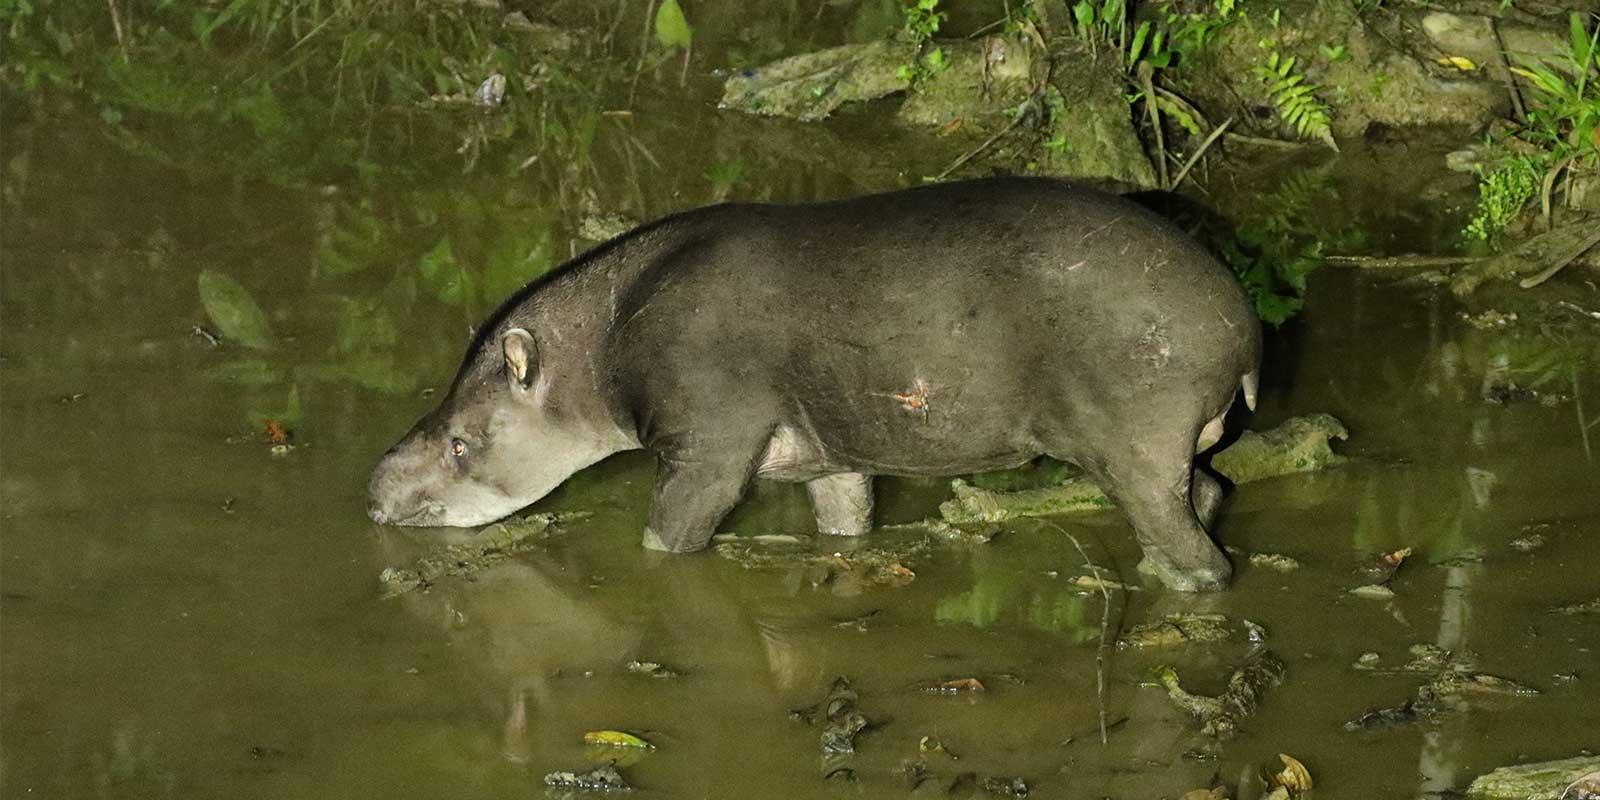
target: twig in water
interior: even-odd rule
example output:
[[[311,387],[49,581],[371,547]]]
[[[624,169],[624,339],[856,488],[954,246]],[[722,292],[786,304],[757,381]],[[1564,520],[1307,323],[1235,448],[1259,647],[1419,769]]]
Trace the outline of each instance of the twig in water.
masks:
[[[1381,256],[1343,255],[1330,255],[1323,258],[1326,263],[1366,268],[1405,268],[1428,267],[1458,267],[1482,261],[1485,257],[1467,256],[1442,256],[1420,255]]]
[[[1218,138],[1224,134],[1229,126],[1233,123],[1235,119],[1231,118],[1216,127],[1184,164],[1167,188],[1169,191],[1176,190],[1183,180],[1205,152]]]
[[[1226,135],[1232,141],[1241,143],[1286,150],[1299,150],[1309,145],[1305,142],[1298,142],[1233,133]]]
[[[1025,114],[1019,111],[1008,125],[988,138],[977,146],[963,154],[959,157],[936,176],[934,180],[942,180],[953,172],[990,147],[1001,138],[1016,128],[1021,122]]]
[[[1099,731],[1102,747],[1108,742],[1105,697],[1105,655],[1108,647],[1109,621],[1111,601],[1110,593],[1097,565],[1091,560],[1077,538],[1072,534],[1054,523],[1048,523],[1069,539],[1088,567],[1096,581],[1103,600],[1100,637],[1096,655],[1096,681]]]
[[[1519,286],[1524,289],[1536,287],[1546,281],[1593,247],[1600,243],[1600,230],[1581,242],[1579,246],[1564,256],[1559,258],[1543,271],[1520,281]]]
[[[1563,307],[1585,316],[1596,320],[1600,320],[1600,311],[1590,311],[1568,301],[1563,300],[1556,302],[1558,306]]]

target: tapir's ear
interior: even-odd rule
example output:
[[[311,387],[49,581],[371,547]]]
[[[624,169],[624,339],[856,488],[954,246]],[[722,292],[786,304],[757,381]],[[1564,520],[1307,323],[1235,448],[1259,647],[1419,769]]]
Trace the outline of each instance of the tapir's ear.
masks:
[[[533,337],[526,329],[515,328],[506,332],[502,337],[502,344],[508,381],[515,387],[526,389],[532,386],[536,374],[538,358],[537,347]]]

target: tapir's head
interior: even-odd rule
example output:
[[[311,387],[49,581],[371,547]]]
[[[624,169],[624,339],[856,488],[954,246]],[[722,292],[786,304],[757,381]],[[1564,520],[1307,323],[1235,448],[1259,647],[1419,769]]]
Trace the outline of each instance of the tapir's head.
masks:
[[[532,334],[521,328],[510,328],[497,338],[480,338],[445,399],[384,456],[375,469],[369,483],[369,514],[375,522],[417,526],[469,526],[490,523],[542,498],[572,474],[622,448],[613,420],[589,419],[596,404],[572,401],[573,392],[592,391],[593,382],[578,376],[560,376],[540,367],[539,349]],[[561,387],[563,378],[583,385]]]

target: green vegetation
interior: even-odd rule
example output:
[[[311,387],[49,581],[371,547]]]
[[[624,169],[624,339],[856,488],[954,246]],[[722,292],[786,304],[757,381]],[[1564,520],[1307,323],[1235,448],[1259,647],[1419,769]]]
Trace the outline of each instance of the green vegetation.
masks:
[[[1258,197],[1239,226],[1235,237],[1216,236],[1212,245],[1240,278],[1264,322],[1278,326],[1292,317],[1302,308],[1307,276],[1321,264],[1328,250],[1348,251],[1361,245],[1364,237],[1360,229],[1329,216],[1329,210],[1340,206],[1337,190],[1324,167],[1289,174],[1273,190]]]
[[[1519,59],[1520,65],[1512,69],[1531,84],[1525,123],[1490,143],[1491,156],[1480,170],[1479,202],[1464,234],[1468,239],[1495,243],[1504,229],[1537,196],[1548,209],[1552,196],[1563,187],[1570,188],[1575,178],[1600,179],[1600,52],[1600,15],[1570,14],[1567,50],[1555,59]]]
[[[937,10],[941,0],[913,0],[904,8],[901,36],[914,46],[912,61],[898,68],[898,74],[901,79],[916,84],[942,71],[948,64],[946,55],[941,47],[929,45],[947,17],[947,13]]]
[[[1315,95],[1319,87],[1307,82],[1304,72],[1295,70],[1297,59],[1293,56],[1284,57],[1278,50],[1272,50],[1264,64],[1254,67],[1255,74],[1267,85],[1267,95],[1283,121],[1302,138],[1320,140],[1337,150],[1331,134],[1331,110]]]

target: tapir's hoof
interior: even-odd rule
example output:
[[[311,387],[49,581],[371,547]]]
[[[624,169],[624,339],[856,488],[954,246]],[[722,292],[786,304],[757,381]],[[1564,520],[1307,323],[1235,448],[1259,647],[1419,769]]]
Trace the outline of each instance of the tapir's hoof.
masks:
[[[1226,590],[1230,582],[1232,569],[1225,559],[1220,566],[1183,570],[1147,557],[1139,563],[1138,568],[1140,572],[1156,578],[1167,588],[1174,591],[1191,592],[1214,592]]]
[[[704,549],[705,543],[691,541],[670,543],[663,540],[655,531],[647,527],[643,531],[641,544],[647,550],[670,553],[683,553],[692,552]]]

